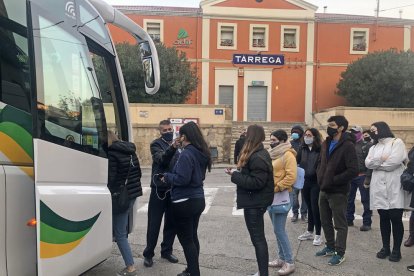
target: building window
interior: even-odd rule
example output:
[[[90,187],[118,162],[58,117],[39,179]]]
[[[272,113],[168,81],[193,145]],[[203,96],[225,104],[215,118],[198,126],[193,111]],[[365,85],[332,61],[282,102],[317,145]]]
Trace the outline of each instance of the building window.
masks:
[[[218,37],[217,48],[220,49],[237,49],[237,24],[229,23],[218,23]]]
[[[299,43],[300,27],[298,26],[282,26],[281,29],[281,51],[295,52],[299,52]]]
[[[144,28],[151,37],[153,39],[154,43],[159,43],[163,42],[163,21],[161,20],[144,20]]]
[[[352,28],[351,30],[351,34],[350,41],[351,39],[350,48],[350,53],[353,54],[366,54],[368,53],[369,35],[369,29],[367,28]]]
[[[250,25],[250,38],[251,36],[250,50],[267,51],[268,49],[268,25]]]

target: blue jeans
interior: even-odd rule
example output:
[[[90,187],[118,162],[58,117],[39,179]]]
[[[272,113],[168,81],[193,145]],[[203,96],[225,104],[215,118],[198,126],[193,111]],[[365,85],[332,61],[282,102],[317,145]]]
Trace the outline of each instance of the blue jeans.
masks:
[[[301,217],[302,216],[306,216],[308,211],[308,207],[304,199],[303,193],[302,191],[295,188],[293,188],[292,192],[289,193],[290,197],[290,201],[292,205],[292,210],[293,214],[298,215],[299,211],[299,206],[300,208]],[[299,203],[299,192],[301,195],[301,206]]]
[[[362,216],[363,218],[363,225],[371,226],[372,222],[371,215],[372,217],[372,211],[370,210],[369,189],[365,188],[363,185],[365,179],[365,175],[361,175],[353,179],[352,178],[350,191],[348,199],[347,212],[347,221],[352,223],[354,219],[355,207],[355,200],[357,189],[359,189],[361,196],[361,202],[363,206],[364,211]]]
[[[293,260],[292,251],[289,239],[285,227],[288,214],[288,212],[287,212],[283,214],[277,214],[273,212],[272,211],[272,206],[271,206],[267,208],[272,222],[275,235],[276,235],[277,243],[279,251],[279,258],[284,261],[288,263],[293,264]]]
[[[134,262],[130,246],[128,242],[128,221],[129,213],[132,209],[133,203],[134,205],[135,200],[130,202],[130,206],[128,210],[122,213],[117,214],[113,214],[113,234],[126,266],[133,266]]]

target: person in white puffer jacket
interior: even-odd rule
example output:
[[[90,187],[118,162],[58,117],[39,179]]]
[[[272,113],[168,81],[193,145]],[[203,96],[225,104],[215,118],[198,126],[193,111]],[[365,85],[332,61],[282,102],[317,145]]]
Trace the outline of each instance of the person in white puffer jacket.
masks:
[[[365,160],[366,167],[373,170],[370,185],[370,210],[378,210],[380,218],[380,228],[383,246],[376,256],[382,260],[389,256],[389,261],[398,262],[401,258],[401,253],[400,249],[404,233],[404,227],[402,221],[402,217],[404,208],[408,203],[406,197],[407,193],[401,188],[400,177],[404,169],[404,163],[407,159],[407,152],[404,142],[400,139],[395,137],[390,128],[385,122],[377,122],[372,124],[370,129],[371,135],[374,141],[374,145],[370,149],[367,157]],[[391,252],[390,248],[390,243],[391,227],[393,236],[393,248]]]

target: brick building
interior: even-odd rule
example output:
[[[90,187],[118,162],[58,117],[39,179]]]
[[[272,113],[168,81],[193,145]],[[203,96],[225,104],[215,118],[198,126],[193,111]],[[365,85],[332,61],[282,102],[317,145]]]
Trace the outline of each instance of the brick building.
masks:
[[[251,121],[312,122],[312,112],[346,103],[343,99],[335,94],[336,85],[347,65],[370,52],[386,49],[406,50],[413,49],[414,41],[413,29],[414,21],[390,18],[378,18],[366,16],[315,13],[318,7],[301,0],[205,0],[200,2],[200,8],[153,7],[143,6],[118,6],[116,7],[146,29],[156,41],[160,41],[169,46],[174,46],[185,52],[195,68],[200,79],[198,87],[187,103],[196,104],[231,104],[233,108],[233,121]],[[132,37],[118,30],[111,29],[115,42],[132,41]]]

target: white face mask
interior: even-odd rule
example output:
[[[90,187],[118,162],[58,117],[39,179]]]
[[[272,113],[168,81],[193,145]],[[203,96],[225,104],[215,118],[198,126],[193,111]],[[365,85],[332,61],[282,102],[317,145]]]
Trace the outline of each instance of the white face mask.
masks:
[[[310,145],[313,144],[314,138],[315,137],[304,137],[304,141],[306,145]]]

